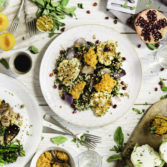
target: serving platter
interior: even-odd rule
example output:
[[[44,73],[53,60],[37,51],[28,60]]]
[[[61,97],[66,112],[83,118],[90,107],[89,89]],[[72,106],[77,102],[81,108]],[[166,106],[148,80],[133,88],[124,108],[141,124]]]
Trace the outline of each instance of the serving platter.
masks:
[[[16,162],[11,164],[5,165],[7,167],[22,167],[26,165],[32,156],[35,152],[40,142],[41,138],[42,126],[41,117],[36,103],[34,99],[30,96],[28,92],[23,85],[13,78],[10,77],[3,74],[0,74],[0,99],[5,101],[10,104],[10,105],[13,109],[13,111],[20,114],[22,118],[22,126],[20,126],[20,131],[16,139],[20,140],[20,142],[23,146],[26,155],[23,157],[19,157]],[[19,107],[24,104],[24,107]]]
[[[122,153],[123,159],[124,160],[117,163],[117,167],[122,167],[127,164],[129,167],[133,167],[133,165],[130,160],[130,153],[135,145],[136,144],[142,145],[147,144],[154,148],[157,152],[159,147],[165,138],[166,140],[167,138],[167,134],[160,136],[153,134],[150,133],[150,123],[156,116],[160,116],[167,117],[167,99],[163,100],[161,100],[156,103],[149,108],[142,118],[139,123],[134,130],[134,131],[128,141]]]
[[[98,25],[87,25],[83,26],[79,26],[71,29],[65,32],[53,40],[53,41],[49,46],[44,55],[43,58],[40,69],[40,83],[43,95],[46,101],[55,114],[68,122],[74,124],[78,126],[94,128],[92,127],[99,127],[107,125],[117,120],[125,114],[134,102],[139,92],[142,80],[142,71],[140,61],[135,50],[131,44],[128,39],[125,38],[120,34],[114,30],[112,28]],[[81,112],[77,112],[77,114],[72,114],[73,110],[69,104],[68,104],[59,97],[58,89],[53,88],[55,78],[48,75],[52,72],[55,67],[56,59],[58,58],[60,50],[65,49],[73,45],[75,41],[80,38],[85,38],[86,41],[90,41],[94,42],[97,40],[104,41],[111,40],[118,41],[118,49],[122,54],[123,57],[126,57],[126,61],[124,63],[123,67],[126,71],[127,75],[121,79],[127,83],[128,83],[128,87],[127,91],[129,94],[129,98],[122,98],[120,103],[117,99],[113,99],[113,103],[116,103],[118,107],[115,109],[111,108],[109,112],[105,116],[101,117],[96,117],[92,111],[88,110]]]

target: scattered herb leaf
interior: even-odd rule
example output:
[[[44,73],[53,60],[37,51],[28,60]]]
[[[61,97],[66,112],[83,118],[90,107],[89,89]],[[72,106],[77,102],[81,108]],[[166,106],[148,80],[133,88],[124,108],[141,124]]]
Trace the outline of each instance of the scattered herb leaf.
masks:
[[[61,144],[65,143],[68,139],[66,137],[62,136],[59,136],[51,138],[51,140],[53,143],[58,145]]]
[[[152,4],[152,0],[148,0],[150,1],[147,3],[146,2],[146,7],[149,8]]]
[[[167,94],[165,95],[160,97],[160,100],[166,99],[167,98]]]
[[[131,10],[135,10],[136,8],[136,6],[134,6],[129,9]]]
[[[122,160],[122,158],[121,154],[115,154],[111,156],[107,159],[107,162],[111,162],[119,160]]]
[[[81,3],[79,3],[77,4],[78,8],[83,9],[84,9],[83,6],[83,4]]]
[[[145,112],[145,110],[143,108],[142,111],[136,108],[132,108],[132,110],[138,114],[141,114]]]
[[[38,48],[36,48],[36,47],[32,45],[33,46],[29,47],[29,51],[34,54],[40,53],[39,52]]]
[[[6,59],[2,58],[0,60],[0,64],[1,64],[7,69],[9,69],[9,65]]]
[[[162,78],[160,78],[160,80],[162,83],[162,85],[161,90],[165,92],[167,91],[167,87],[165,85],[165,83],[164,83]]]
[[[154,44],[146,43],[146,46],[151,50],[155,50],[159,48],[157,44]]]
[[[118,127],[115,132],[114,135],[114,140],[117,144],[118,146],[122,146],[124,142],[124,135],[122,131],[122,128],[120,127]]]
[[[150,128],[150,133],[153,134],[155,133],[156,127],[157,126],[153,126],[151,127]]]
[[[126,2],[122,5],[122,7],[127,8],[128,6],[128,1],[124,1]]]

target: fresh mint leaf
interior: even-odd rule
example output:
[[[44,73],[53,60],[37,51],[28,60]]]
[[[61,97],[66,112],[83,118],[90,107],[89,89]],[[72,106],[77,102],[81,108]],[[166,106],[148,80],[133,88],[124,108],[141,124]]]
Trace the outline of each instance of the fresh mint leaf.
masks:
[[[49,33],[49,38],[53,37],[55,34],[56,33],[53,32]]]
[[[61,0],[60,3],[62,7],[66,7],[69,2],[69,0]]]
[[[32,0],[33,2],[42,7],[46,6],[45,5],[45,4],[44,0]]]
[[[64,8],[64,10],[62,11],[66,12],[64,13],[70,16],[75,16],[75,13],[76,7],[73,7],[69,8]]]
[[[127,8],[128,6],[128,1],[124,1],[126,2],[122,5],[122,7]]]
[[[0,64],[1,64],[7,69],[9,69],[9,65],[6,59],[2,58],[0,60]]]
[[[131,10],[135,10],[136,8],[136,6],[134,6],[129,9]]]
[[[142,111],[136,108],[132,108],[132,110],[138,114],[142,114],[145,110],[142,110]]]
[[[61,144],[65,143],[68,139],[66,137],[62,136],[59,136],[51,138],[51,140],[53,143],[58,145]]]
[[[160,97],[160,100],[166,99],[167,98],[167,94],[165,95]]]
[[[81,3],[79,3],[77,4],[78,8],[83,9],[84,9],[83,6],[83,4]]]
[[[162,85],[161,90],[165,92],[167,91],[167,87],[165,85],[165,83],[164,83],[162,78],[160,78],[160,80],[162,83]]]
[[[122,152],[123,146],[116,146],[116,145],[111,149],[109,150],[112,151],[116,151],[114,152],[118,153]]]
[[[118,127],[115,132],[114,135],[114,141],[119,145],[117,146],[122,146],[124,142],[124,135],[122,131],[122,128],[120,127]]]
[[[153,126],[151,127],[150,128],[150,133],[153,134],[155,133],[156,127],[157,126]]]
[[[107,159],[107,162],[111,162],[119,160],[122,160],[122,158],[121,154],[115,154],[111,156]]]
[[[29,51],[34,54],[40,53],[39,52],[38,48],[36,48],[36,47],[32,45],[33,46],[29,47]]]
[[[146,4],[147,9],[148,8],[152,5],[152,0],[148,0],[150,1]]]
[[[155,50],[159,48],[157,45],[158,44],[152,44],[146,43],[146,46],[151,50]]]

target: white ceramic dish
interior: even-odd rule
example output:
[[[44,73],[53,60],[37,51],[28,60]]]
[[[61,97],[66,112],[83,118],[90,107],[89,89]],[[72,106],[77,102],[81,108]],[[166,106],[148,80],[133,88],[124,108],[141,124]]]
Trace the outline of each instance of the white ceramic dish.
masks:
[[[19,113],[22,117],[23,115],[23,124],[20,128],[20,132],[16,138],[20,140],[23,146],[26,153],[26,157],[19,157],[17,161],[16,162],[11,164],[5,165],[5,167],[22,167],[26,165],[32,156],[35,152],[41,140],[42,125],[41,118],[37,105],[34,101],[34,100],[29,94],[25,87],[16,80],[3,74],[0,74],[0,100],[4,100],[10,104],[13,108],[14,112]],[[25,108],[20,108],[20,105],[23,105],[24,103]],[[26,134],[29,133],[29,135]]]
[[[78,126],[87,127],[98,127],[106,125],[112,123],[124,115],[133,104],[139,92],[141,86],[142,78],[142,73],[140,61],[138,57],[136,52],[131,44],[128,39],[125,38],[120,34],[112,29],[111,28],[97,25],[88,25],[84,26],[80,26],[69,30],[65,32],[56,38],[50,45],[46,51],[41,64],[40,73],[40,82],[42,91],[46,101],[53,111],[60,117],[69,122]],[[119,102],[115,99],[113,99],[113,104],[117,103],[118,107],[115,109],[111,108],[112,114],[109,112],[103,117],[96,117],[92,111],[88,110],[83,112],[79,112],[76,114],[72,114],[73,108],[59,97],[58,89],[53,88],[54,81],[54,77],[48,77],[55,67],[55,62],[59,55],[59,51],[63,48],[67,49],[65,48],[72,46],[77,39],[82,37],[89,41],[93,41],[98,40],[102,41],[113,40],[118,41],[118,49],[127,60],[124,63],[123,68],[127,71],[127,75],[121,79],[128,83],[128,88],[127,90],[130,96],[129,98],[122,98],[121,102]],[[97,39],[93,40],[93,35],[95,35]]]
[[[72,166],[70,167],[76,167],[76,165],[74,164],[76,164],[73,157],[72,156],[69,151],[65,150],[65,149],[60,147],[56,147],[52,145],[46,147],[42,149],[41,149],[36,153],[31,162],[31,163],[30,167],[36,167],[36,165],[37,161],[40,156],[40,155],[49,150],[56,150],[65,152],[69,155],[70,159],[70,162]]]

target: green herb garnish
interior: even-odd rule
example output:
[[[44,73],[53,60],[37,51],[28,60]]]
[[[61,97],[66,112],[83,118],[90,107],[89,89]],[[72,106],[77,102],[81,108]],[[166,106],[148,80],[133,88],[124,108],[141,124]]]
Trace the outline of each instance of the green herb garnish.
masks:
[[[122,158],[121,154],[115,154],[111,156],[107,159],[107,162],[111,162],[119,160],[122,160]]]
[[[109,150],[111,151],[115,151],[117,153],[121,153],[123,148],[124,142],[124,135],[122,131],[122,128],[120,127],[118,127],[115,132],[114,135],[114,140],[117,145],[113,145],[115,146],[111,149]],[[118,160],[122,160],[121,154],[115,154],[111,156],[107,159],[107,162],[112,162]]]
[[[51,138],[51,140],[53,143],[58,145],[61,144],[65,143],[68,139],[66,137],[62,136],[59,136]]]
[[[152,1],[150,0],[149,1],[146,5],[147,9],[148,8],[152,5]]]
[[[146,46],[151,50],[155,50],[159,48],[159,45],[158,44],[154,44],[146,43]]]
[[[145,112],[145,110],[143,108],[142,111],[136,108],[132,108],[132,110],[138,114],[141,114]]]
[[[167,94],[165,95],[160,97],[160,100],[166,99],[167,98]]]
[[[83,6],[83,4],[81,3],[79,3],[77,4],[78,8],[83,9],[84,9]]]
[[[40,53],[39,52],[38,48],[36,48],[36,47],[32,45],[33,46],[29,47],[29,51],[34,54]]]
[[[131,10],[135,10],[136,8],[136,6],[134,6],[129,9]]]
[[[1,64],[7,69],[9,69],[9,65],[6,59],[2,58],[0,60],[0,64]]]
[[[150,133],[153,134],[155,133],[156,127],[157,126],[153,126],[151,127],[150,128]]]
[[[128,6],[128,1],[124,1],[126,2],[122,5],[122,7],[127,8]]]
[[[161,90],[165,92],[167,91],[167,87],[165,85],[165,83],[164,83],[162,78],[160,78],[160,80],[162,83],[162,85]]]
[[[62,27],[65,26],[65,23],[63,23],[59,20],[65,19],[66,15],[71,16],[71,17],[75,16],[75,13],[76,7],[73,7],[67,8],[67,6],[69,2],[69,0],[62,0],[58,1],[50,0],[31,0],[38,6],[38,10],[36,14],[37,18],[41,16],[46,15],[52,18],[53,22],[53,27],[51,31],[51,34],[49,34],[49,37],[51,37],[55,34],[52,34],[56,31],[54,30],[59,30],[61,26]]]

